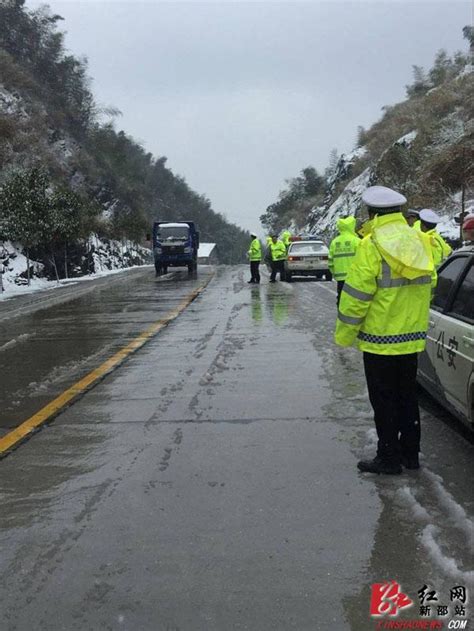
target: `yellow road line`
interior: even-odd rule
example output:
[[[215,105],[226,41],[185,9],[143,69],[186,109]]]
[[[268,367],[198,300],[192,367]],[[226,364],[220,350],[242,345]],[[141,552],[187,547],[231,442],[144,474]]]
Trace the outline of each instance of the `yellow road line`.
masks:
[[[135,352],[160,331],[176,318],[204,289],[211,280],[212,275],[207,282],[189,295],[173,310],[164,318],[156,322],[108,359],[58,396],[23,423],[0,439],[0,459],[39,429],[42,425],[56,416],[67,406],[80,396],[93,387],[108,374],[124,362],[131,354]]]

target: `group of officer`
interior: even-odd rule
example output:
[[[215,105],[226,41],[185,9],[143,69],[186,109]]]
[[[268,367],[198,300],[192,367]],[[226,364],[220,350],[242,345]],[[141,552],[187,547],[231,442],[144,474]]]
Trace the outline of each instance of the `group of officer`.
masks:
[[[284,280],[285,276],[285,272],[284,265],[291,240],[291,233],[287,230],[282,233],[280,239],[276,233],[267,239],[267,248],[266,259],[271,268],[270,283],[276,282],[276,275],[280,273],[280,280]],[[262,251],[261,244],[257,236],[251,232],[251,241],[248,253],[248,257],[250,262],[250,271],[251,277],[248,283],[253,284],[253,283],[260,284],[260,279],[259,267],[262,260]]]
[[[329,267],[332,274],[337,283],[337,304],[339,305],[340,297],[343,285],[359,244],[361,240],[356,232],[356,217],[349,216],[338,219],[336,226],[339,234],[331,243],[329,250]],[[411,227],[425,234],[432,251],[433,261],[436,268],[450,255],[452,248],[436,230],[437,225],[441,219],[432,209],[415,210],[411,208],[405,215],[406,223]],[[361,238],[369,235],[371,231],[371,219],[363,225],[359,231]]]
[[[329,245],[329,266],[337,285],[338,312],[335,333],[335,342],[342,347],[356,346],[363,354],[364,370],[378,438],[376,455],[372,459],[358,461],[359,471],[381,474],[401,474],[403,466],[408,469],[419,469],[420,425],[416,380],[418,355],[425,347],[432,291],[437,281],[436,267],[451,253],[451,248],[435,230],[440,218],[433,210],[409,211],[405,215],[401,210],[408,200],[401,194],[384,186],[374,186],[365,190],[361,199],[367,207],[369,218],[359,231],[360,239],[356,232],[356,221],[354,217],[340,218],[337,223],[339,234]],[[272,261],[272,283],[279,270],[282,275],[287,247],[282,239],[273,236],[269,245]],[[249,253],[251,264],[261,260],[260,242],[254,234]],[[250,282],[259,282],[258,266]]]

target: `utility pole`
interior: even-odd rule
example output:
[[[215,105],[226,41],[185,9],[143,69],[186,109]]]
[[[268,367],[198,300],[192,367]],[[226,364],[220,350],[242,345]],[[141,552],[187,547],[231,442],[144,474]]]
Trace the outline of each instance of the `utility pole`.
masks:
[[[460,227],[460,239],[461,245],[463,242],[463,233],[462,229],[465,217],[465,195],[466,185],[467,173],[463,173],[463,177],[461,187],[461,204]],[[462,164],[465,165],[465,147],[463,147],[462,152]]]

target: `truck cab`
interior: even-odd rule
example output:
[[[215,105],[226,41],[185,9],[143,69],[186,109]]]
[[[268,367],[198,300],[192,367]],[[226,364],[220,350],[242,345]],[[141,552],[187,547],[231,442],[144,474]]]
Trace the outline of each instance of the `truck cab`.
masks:
[[[155,221],[153,224],[153,249],[156,274],[159,275],[167,273],[169,267],[187,267],[189,274],[197,270],[197,255],[199,244],[199,235],[194,222],[163,222]]]

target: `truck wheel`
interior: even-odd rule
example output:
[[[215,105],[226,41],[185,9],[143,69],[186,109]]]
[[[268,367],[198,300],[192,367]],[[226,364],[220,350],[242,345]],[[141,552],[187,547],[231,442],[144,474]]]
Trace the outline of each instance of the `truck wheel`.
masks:
[[[332,281],[332,275],[330,271],[327,271],[325,274],[325,280],[328,281]]]
[[[162,272],[162,266],[155,262],[155,268],[156,276],[160,276]]]
[[[191,274],[194,270],[194,264],[192,263],[188,263],[188,273]]]
[[[167,274],[168,272],[168,268],[165,266],[163,266],[162,271],[163,274]]]
[[[285,275],[285,277],[286,281],[290,283],[291,281],[292,283],[292,272],[288,272],[288,270]]]

